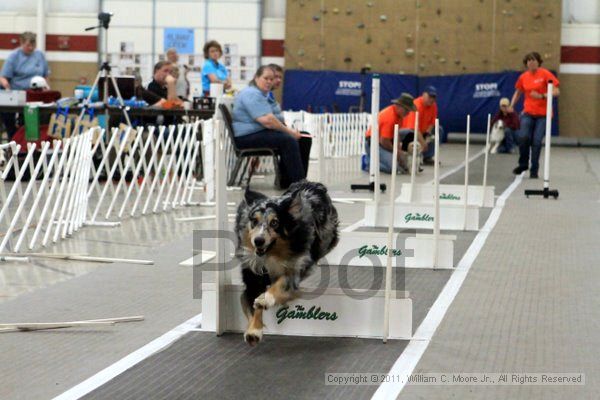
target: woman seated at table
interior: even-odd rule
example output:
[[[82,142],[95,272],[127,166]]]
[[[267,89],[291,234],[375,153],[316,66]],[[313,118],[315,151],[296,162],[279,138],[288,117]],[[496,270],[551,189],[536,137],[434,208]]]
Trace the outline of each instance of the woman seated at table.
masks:
[[[267,66],[261,66],[257,71],[249,86],[239,92],[234,101],[232,118],[235,141],[239,149],[254,148],[268,148],[275,149],[279,154],[281,178],[280,187],[284,189],[294,182],[304,179],[307,175],[309,157],[312,140],[310,135],[288,127],[284,124],[281,109],[277,101],[269,96],[274,81],[274,71]]]

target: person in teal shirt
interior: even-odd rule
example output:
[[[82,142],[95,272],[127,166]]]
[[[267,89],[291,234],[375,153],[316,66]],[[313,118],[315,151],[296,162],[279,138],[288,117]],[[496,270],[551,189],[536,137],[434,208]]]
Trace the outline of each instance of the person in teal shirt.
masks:
[[[30,88],[31,79],[36,76],[40,76],[44,78],[48,81],[49,70],[47,62],[43,52],[35,49],[36,45],[36,35],[31,32],[24,32],[20,37],[20,46],[9,54],[0,72],[0,86],[6,90],[26,90]],[[15,113],[4,113],[1,115],[10,140],[17,130]]]
[[[205,96],[208,96],[210,92],[210,83],[222,83],[225,91],[231,88],[231,79],[225,66],[218,61],[222,55],[222,47],[218,42],[213,40],[206,43],[203,49],[205,60],[202,70],[202,89]]]

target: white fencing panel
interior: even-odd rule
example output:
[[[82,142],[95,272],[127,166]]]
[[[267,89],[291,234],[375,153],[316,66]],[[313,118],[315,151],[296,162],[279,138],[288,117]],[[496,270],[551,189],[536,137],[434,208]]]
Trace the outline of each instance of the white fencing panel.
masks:
[[[84,224],[87,206],[86,189],[89,181],[92,159],[91,154],[93,131],[89,129],[86,133],[61,141],[43,142],[38,152],[35,143],[28,145],[27,154],[21,163],[19,159],[20,146],[13,142],[0,148],[2,153],[9,150],[13,153],[1,174],[0,199],[2,206],[0,210],[0,230],[2,237],[0,244],[0,253],[7,251],[20,252],[25,241],[29,238],[29,250],[40,244],[46,246],[50,239],[55,242],[73,234]],[[45,231],[43,238],[39,237],[42,230]]]

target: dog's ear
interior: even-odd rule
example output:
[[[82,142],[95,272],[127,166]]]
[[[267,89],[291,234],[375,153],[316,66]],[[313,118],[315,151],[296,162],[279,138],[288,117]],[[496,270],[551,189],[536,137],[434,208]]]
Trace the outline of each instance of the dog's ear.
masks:
[[[289,213],[292,217],[297,218],[299,217],[302,211],[303,205],[302,197],[300,196],[300,192],[296,192],[296,193],[290,196],[285,198],[281,201],[280,206]]]
[[[248,206],[258,201],[260,201],[267,198],[268,197],[263,194],[255,191],[249,190],[251,189],[246,188],[244,195],[244,200]]]

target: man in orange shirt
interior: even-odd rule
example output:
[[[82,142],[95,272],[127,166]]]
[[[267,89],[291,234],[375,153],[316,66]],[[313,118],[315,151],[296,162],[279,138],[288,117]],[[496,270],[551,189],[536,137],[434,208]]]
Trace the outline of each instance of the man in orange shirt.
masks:
[[[559,96],[559,80],[548,70],[541,67],[543,61],[539,53],[532,52],[525,55],[523,63],[527,69],[518,79],[515,85],[515,92],[510,103],[509,111],[513,111],[514,106],[523,93],[525,97],[523,111],[520,121],[521,126],[516,138],[519,144],[519,164],[512,172],[517,175],[530,169],[530,178],[534,179],[538,178],[539,160],[543,139],[545,135],[546,118],[551,116],[546,116],[547,99],[547,86],[549,82],[553,83],[552,97]],[[531,167],[529,169],[530,150],[531,152]]]
[[[393,157],[393,145],[394,129],[395,125],[402,126],[403,118],[411,111],[415,111],[414,97],[407,93],[402,93],[400,97],[392,100],[392,104],[384,109],[378,114],[379,135],[379,151],[380,171],[391,174]],[[396,144],[398,146],[398,159],[399,171],[407,171],[407,153],[401,149],[402,142]],[[370,163],[370,150],[371,128],[369,128],[366,134],[367,137],[366,146],[367,159]]]
[[[423,162],[426,165],[433,165],[434,146],[432,140],[435,127],[435,120],[438,115],[438,111],[436,102],[437,94],[437,89],[433,86],[427,86],[420,97],[416,98],[414,103],[419,114],[419,134],[417,140],[422,144]],[[411,112],[403,121],[402,128],[412,131],[406,138],[407,142],[413,140],[412,132],[414,131],[416,115],[416,112]],[[440,137],[440,142],[445,142],[445,138],[443,129],[440,125],[439,129]]]

